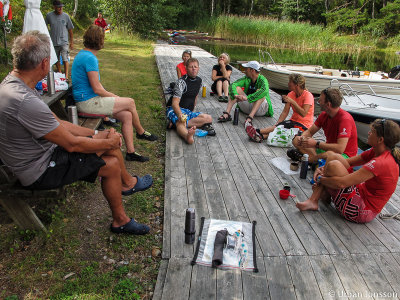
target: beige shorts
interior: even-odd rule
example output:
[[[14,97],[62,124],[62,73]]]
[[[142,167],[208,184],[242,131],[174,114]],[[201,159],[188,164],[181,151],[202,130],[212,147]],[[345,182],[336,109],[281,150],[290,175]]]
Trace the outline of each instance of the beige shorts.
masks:
[[[237,103],[241,111],[246,114],[250,114],[251,111],[255,102],[251,103],[250,103],[247,101],[246,101],[237,102]],[[264,97],[262,103],[255,114],[255,116],[264,116],[267,114],[268,110],[268,103],[266,99]]]
[[[76,105],[79,112],[94,114],[101,114],[105,115],[112,116],[114,104],[115,102],[115,97],[105,97],[97,96],[88,100],[79,102],[76,102]]]

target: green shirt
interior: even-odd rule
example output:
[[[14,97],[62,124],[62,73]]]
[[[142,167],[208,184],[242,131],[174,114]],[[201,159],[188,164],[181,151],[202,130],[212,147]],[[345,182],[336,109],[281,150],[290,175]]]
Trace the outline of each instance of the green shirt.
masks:
[[[268,81],[263,75],[259,74],[255,84],[256,92],[249,95],[247,95],[247,92],[251,83],[251,78],[245,76],[245,77],[239,79],[233,83],[229,87],[229,92],[231,99],[234,99],[234,95],[238,95],[237,87],[244,87],[244,91],[247,96],[247,99],[250,104],[256,101],[265,97],[268,103],[268,109],[267,116],[272,117],[273,115],[273,110],[270,99],[269,94],[269,86]]]

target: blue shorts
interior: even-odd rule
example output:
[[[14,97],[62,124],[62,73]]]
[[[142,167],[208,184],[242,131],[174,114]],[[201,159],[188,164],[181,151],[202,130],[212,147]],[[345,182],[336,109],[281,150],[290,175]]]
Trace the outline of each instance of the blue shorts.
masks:
[[[199,116],[202,113],[200,112],[193,112],[188,109],[182,108],[181,107],[181,112],[187,116],[186,126],[188,123],[188,121]],[[169,120],[175,125],[178,119],[178,118],[173,109],[171,108],[173,107],[167,107],[166,111],[166,115]]]

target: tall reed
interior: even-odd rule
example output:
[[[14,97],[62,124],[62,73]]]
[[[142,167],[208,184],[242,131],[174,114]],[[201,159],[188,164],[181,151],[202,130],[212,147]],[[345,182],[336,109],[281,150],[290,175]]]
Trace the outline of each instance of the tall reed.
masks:
[[[276,47],[289,48],[301,50],[311,49],[315,50],[338,51],[345,50],[354,52],[362,46],[362,42],[360,38],[351,38],[337,35],[331,30],[320,25],[313,25],[303,22],[299,22],[281,21],[264,17],[243,17],[231,15],[221,15],[199,25],[199,29],[207,31],[211,33],[216,37],[224,38],[235,42],[259,44],[268,47]]]

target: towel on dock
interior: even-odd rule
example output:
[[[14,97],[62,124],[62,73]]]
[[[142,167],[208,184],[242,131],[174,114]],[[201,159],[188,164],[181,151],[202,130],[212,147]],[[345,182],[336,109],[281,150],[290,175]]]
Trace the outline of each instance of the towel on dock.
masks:
[[[285,156],[283,157],[277,157],[270,160],[271,163],[277,168],[284,172],[285,174],[290,175],[295,175],[300,173],[300,170],[294,171],[290,170],[290,166],[291,162],[289,158]]]
[[[191,263],[192,265],[197,264],[214,267],[245,270],[249,271],[258,272],[256,261],[255,236],[255,221],[251,223],[223,220],[205,219],[203,216],[195,255]]]

